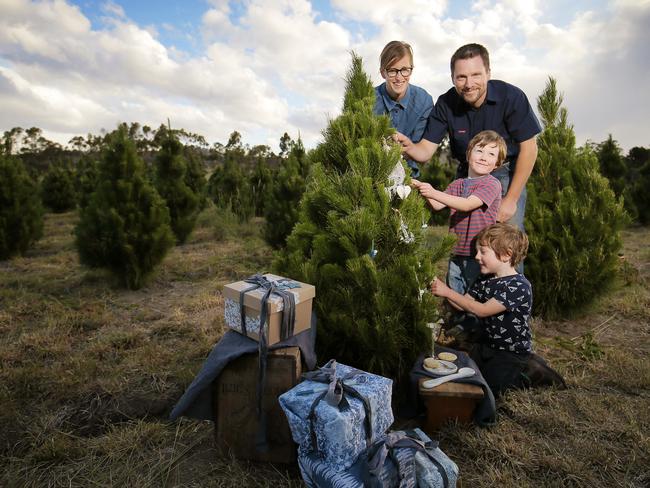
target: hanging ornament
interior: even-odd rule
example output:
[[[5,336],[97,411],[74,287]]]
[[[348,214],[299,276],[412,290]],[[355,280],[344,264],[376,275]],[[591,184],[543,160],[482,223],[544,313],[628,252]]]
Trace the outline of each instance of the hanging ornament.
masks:
[[[406,225],[403,220],[401,214],[396,208],[395,211],[399,214],[400,220],[400,227],[399,231],[400,235],[400,242],[407,244],[412,244],[415,240],[415,236],[411,233]]]
[[[371,258],[372,259],[373,259],[377,256],[378,252],[376,248],[375,250],[374,238],[372,241],[371,248],[370,252],[368,253]]]

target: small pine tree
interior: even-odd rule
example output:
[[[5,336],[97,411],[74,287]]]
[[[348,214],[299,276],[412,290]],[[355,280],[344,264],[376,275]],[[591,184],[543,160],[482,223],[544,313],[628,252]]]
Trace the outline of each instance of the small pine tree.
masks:
[[[0,260],[4,260],[18,254],[24,254],[29,247],[42,236],[43,226],[43,211],[35,183],[30,177],[20,159],[0,153]]]
[[[92,193],[95,191],[99,177],[98,163],[93,154],[83,154],[77,163],[75,174],[75,185],[77,190],[78,204],[80,208],[85,208],[89,204]]]
[[[197,196],[199,209],[204,209],[206,205],[207,199],[206,190],[207,186],[206,173],[202,158],[196,151],[191,148],[185,147],[185,157],[187,164],[187,169],[185,175],[185,183],[193,192]]]
[[[389,176],[399,163],[404,167],[399,148],[387,142],[392,131],[388,117],[373,116],[374,91],[370,80],[363,71],[361,59],[354,54],[348,76],[342,116],[330,121],[324,133],[325,139],[313,152],[314,164],[309,183],[301,202],[299,219],[274,265],[277,271],[295,279],[315,284],[317,291],[315,307],[319,321],[317,352],[322,361],[332,358],[365,370],[400,379],[411,368],[417,354],[431,347],[431,335],[425,324],[436,317],[435,301],[427,290],[434,272],[434,262],[449,252],[451,243],[445,239],[443,244],[426,250],[422,246],[421,222],[427,213],[423,199],[415,191],[403,200],[386,192]]]
[[[77,202],[77,194],[74,181],[74,176],[71,170],[62,164],[52,164],[46,173],[41,183],[41,196],[43,204],[53,212],[58,213],[64,212],[74,208]]]
[[[573,127],[568,124],[568,112],[562,105],[562,96],[558,93],[555,80],[550,77],[546,87],[538,99],[538,106],[545,128],[538,140],[539,152],[534,173],[530,178],[526,225],[530,240],[529,256],[526,262],[526,273],[534,287],[534,311],[549,318],[573,312],[590,302],[607,288],[617,270],[617,253],[621,246],[620,230],[626,223],[626,216],[621,202],[617,200],[606,179],[600,174],[598,158],[590,147],[576,148]]]
[[[124,285],[132,289],[139,289],[153,270],[162,260],[175,241],[170,225],[169,212],[163,200],[146,178],[144,164],[137,154],[135,146],[124,128],[120,128],[110,136],[109,146],[105,149],[100,166],[99,182],[88,206],[80,209],[80,220],[76,228],[76,245],[82,264],[94,267],[105,267],[114,273]]]
[[[630,179],[627,165],[621,149],[617,142],[610,133],[607,140],[601,143],[597,147],[597,154],[599,161],[601,173],[607,178],[612,189],[617,197],[623,197],[624,206],[629,215],[636,219],[637,212],[630,189],[634,183]]]
[[[638,213],[637,214],[638,220],[642,225],[646,225],[650,224],[650,193],[648,189],[650,186],[650,161],[639,169],[638,179],[635,182],[631,192],[631,195]]]
[[[273,178],[272,172],[268,165],[267,159],[260,155],[257,159],[255,166],[249,177],[249,185],[251,192],[251,197],[254,208],[254,215],[263,217],[267,199],[268,188]]]
[[[626,162],[629,169],[629,177],[630,195],[636,211],[635,217],[641,225],[646,225],[650,223],[650,193],[647,188],[650,188],[650,149],[641,147],[633,147],[629,152],[626,158]]]
[[[159,194],[165,201],[169,210],[172,228],[178,243],[184,243],[195,226],[199,211],[199,196],[185,183],[186,179],[187,165],[184,156],[183,146],[170,128],[161,142],[160,149],[156,157],[154,182]]]
[[[264,215],[265,219],[264,236],[267,243],[277,249],[284,247],[288,236],[298,220],[300,200],[306,188],[309,165],[307,155],[301,140],[299,139],[289,149],[288,157],[282,161],[279,169],[269,188]]]
[[[238,161],[227,151],[223,167],[217,167],[210,177],[208,184],[208,193],[216,205],[223,209],[229,209],[236,214],[241,222],[245,222],[251,219],[254,214],[254,205],[251,196],[250,185],[241,168]]]

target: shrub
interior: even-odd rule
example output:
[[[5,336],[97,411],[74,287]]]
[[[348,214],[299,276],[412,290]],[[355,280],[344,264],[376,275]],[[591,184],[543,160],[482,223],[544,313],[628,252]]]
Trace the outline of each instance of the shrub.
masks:
[[[184,243],[194,228],[199,210],[199,197],[186,183],[187,164],[183,154],[183,146],[170,129],[161,142],[161,146],[156,158],[155,167],[155,176],[154,180],[156,188],[168,207],[171,221],[171,227],[178,243]]]
[[[298,220],[299,208],[299,202],[306,188],[306,183],[309,170],[309,165],[307,155],[301,140],[300,139],[292,145],[287,158],[282,160],[280,167],[268,190],[264,214],[265,218],[264,237],[267,243],[277,249],[284,247],[288,236]]]
[[[555,80],[550,78],[545,90],[538,99],[538,106],[545,128],[538,140],[539,152],[534,172],[530,179],[526,224],[530,240],[529,256],[526,262],[526,273],[534,287],[534,311],[548,318],[572,313],[590,302],[608,288],[616,273],[618,252],[621,247],[620,231],[627,221],[622,202],[617,200],[606,179],[600,174],[597,154],[588,146],[576,148],[573,127],[567,123],[568,111],[561,107],[563,97],[558,94]]]
[[[4,260],[17,254],[24,254],[29,247],[42,236],[43,226],[43,211],[35,183],[29,176],[23,164],[19,159],[0,153],[0,259]]]
[[[61,164],[52,164],[46,173],[41,183],[41,195],[43,204],[52,211],[56,213],[64,212],[76,207],[77,197],[74,180],[74,175],[70,169]]]
[[[153,270],[162,260],[175,241],[170,226],[169,212],[163,200],[146,178],[143,161],[137,156],[135,147],[123,127],[111,135],[109,146],[105,149],[101,163],[99,180],[96,190],[92,195],[89,205],[80,211],[80,220],[76,228],[76,244],[82,264],[94,267],[105,267],[112,271],[126,287],[139,289]]]

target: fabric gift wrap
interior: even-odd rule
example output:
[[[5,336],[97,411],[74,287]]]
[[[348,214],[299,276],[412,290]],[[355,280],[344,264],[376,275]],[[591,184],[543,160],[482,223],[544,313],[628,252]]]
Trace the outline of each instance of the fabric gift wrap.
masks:
[[[315,286],[270,274],[261,275],[257,274],[240,281],[225,285],[223,289],[225,322],[228,327],[246,336],[271,345],[309,328],[311,320],[312,301],[315,295]]]
[[[417,428],[410,431],[391,432],[360,454],[357,460],[351,467],[344,471],[336,470],[322,461],[313,453],[299,457],[298,461],[303,479],[309,488],[387,488],[391,487],[410,488],[455,488],[458,475],[458,469],[455,463],[437,446],[437,442],[431,441],[424,432]]]
[[[279,397],[279,402],[287,417],[294,441],[299,445],[298,454],[304,456],[312,452],[317,453],[318,458],[336,470],[344,470],[353,464],[359,453],[365,449],[375,440],[384,436],[394,419],[391,407],[392,380],[358,370],[331,360],[324,366],[313,372],[303,374],[304,381]]]

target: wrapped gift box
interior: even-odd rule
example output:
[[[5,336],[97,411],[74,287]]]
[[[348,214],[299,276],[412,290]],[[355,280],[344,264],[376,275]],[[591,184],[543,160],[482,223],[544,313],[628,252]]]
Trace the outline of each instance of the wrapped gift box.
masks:
[[[288,347],[269,351],[267,360],[266,381],[262,406],[267,418],[267,429],[266,434],[269,447],[268,451],[262,452],[257,450],[255,443],[259,425],[256,409],[256,394],[258,367],[258,354],[247,354],[230,362],[217,379],[213,391],[213,402],[215,413],[215,437],[217,446],[223,451],[231,451],[236,458],[267,462],[293,463],[296,459],[296,450],[287,421],[279,405],[278,397],[298,383],[302,372],[300,348],[296,347]]]
[[[366,422],[366,413],[363,401],[344,391],[343,400],[337,405],[330,404],[323,395],[328,391],[330,384],[307,379],[279,397],[279,401],[288,419],[294,441],[299,445],[298,454],[304,456],[315,450],[322,461],[336,470],[344,470],[354,463],[359,453],[367,447],[367,437],[372,441],[382,437],[394,421],[391,405],[392,380],[330,361],[320,372],[334,367],[337,376],[346,386],[352,388],[366,400],[371,414],[370,431],[368,437]],[[314,420],[309,419],[314,404]],[[315,445],[312,439],[312,428],[315,436]]]
[[[373,465],[373,457],[381,454],[379,450],[386,441],[388,436],[362,452],[351,467],[343,471],[334,469],[328,464],[322,461],[316,453],[299,456],[298,462],[302,477],[308,488],[362,488],[369,486],[437,488],[452,488],[456,486],[458,475],[458,469],[455,463],[427,437],[428,436],[418,428],[408,432],[400,431],[389,435],[401,434],[416,440],[421,443],[426,452],[409,447],[390,447],[390,454],[386,455],[378,473],[373,478],[370,472],[370,465]]]
[[[296,334],[310,328],[312,303],[315,293],[315,286],[299,282],[271,274],[264,274],[264,278],[281,286],[288,283],[296,287],[287,289],[283,287],[285,291],[293,294],[295,298],[295,319],[293,333]],[[240,296],[241,292],[255,286],[245,281],[239,281],[226,285],[223,290],[225,322],[228,327],[242,334],[240,307]],[[247,336],[259,341],[261,318],[262,300],[266,292],[265,288],[257,288],[245,293],[243,302]],[[282,298],[275,293],[270,295],[267,301],[267,313],[265,325],[267,344],[272,345],[286,338],[281,336],[281,325],[284,306]]]

